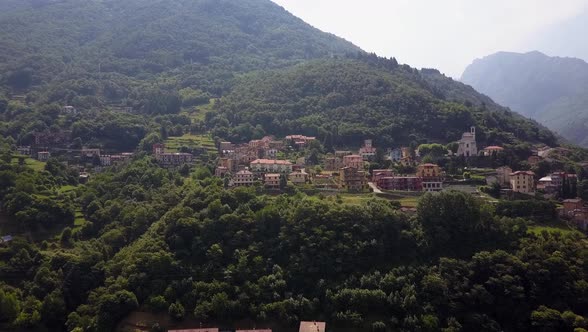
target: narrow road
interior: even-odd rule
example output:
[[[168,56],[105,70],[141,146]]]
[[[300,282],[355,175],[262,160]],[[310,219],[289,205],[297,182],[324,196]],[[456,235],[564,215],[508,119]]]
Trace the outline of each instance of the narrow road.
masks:
[[[373,190],[373,192],[377,194],[382,193],[384,193],[372,182],[368,182],[369,187]]]

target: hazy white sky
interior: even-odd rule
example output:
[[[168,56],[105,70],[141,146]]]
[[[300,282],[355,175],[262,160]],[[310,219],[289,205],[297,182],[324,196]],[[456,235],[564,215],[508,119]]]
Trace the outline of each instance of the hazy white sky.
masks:
[[[350,41],[367,51],[388,57],[394,56],[401,62],[416,67],[428,67],[437,68],[451,77],[459,78],[464,68],[475,59],[499,51],[531,51],[525,48],[529,39],[534,38],[546,28],[566,21],[580,14],[588,8],[588,0],[272,0],[320,30],[333,33]]]

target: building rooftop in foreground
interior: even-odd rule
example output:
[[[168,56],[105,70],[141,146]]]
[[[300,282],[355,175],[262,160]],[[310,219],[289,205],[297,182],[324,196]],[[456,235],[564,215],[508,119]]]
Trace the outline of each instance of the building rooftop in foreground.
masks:
[[[325,332],[326,327],[326,323],[324,322],[301,322],[299,332]]]
[[[217,328],[201,328],[197,329],[188,329],[172,330],[168,330],[168,332],[219,332],[219,329]]]

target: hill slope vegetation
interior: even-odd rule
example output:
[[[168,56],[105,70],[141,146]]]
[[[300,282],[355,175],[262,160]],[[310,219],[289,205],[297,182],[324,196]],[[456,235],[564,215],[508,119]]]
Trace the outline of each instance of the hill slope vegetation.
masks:
[[[304,60],[360,51],[356,46],[337,37],[317,30],[268,0],[188,0],[166,1],[152,0],[106,1],[86,0],[40,1],[20,4],[11,2],[5,4],[5,14],[0,16],[0,81],[6,93],[28,93],[31,100],[47,102],[60,101],[89,107],[131,98],[149,82],[170,90],[190,86],[215,94],[220,94],[227,88],[226,84],[235,73],[290,65]]]
[[[219,110],[208,117],[208,123],[218,136],[247,139],[258,132],[280,135],[296,132],[317,136],[328,145],[360,144],[362,138],[371,137],[380,145],[420,143],[431,141],[449,142],[459,139],[462,133],[471,126],[477,126],[481,143],[504,144],[516,144],[522,142],[541,142],[555,145],[556,138],[546,129],[496,104],[463,84],[455,82],[433,70],[418,71],[405,65],[399,66],[394,59],[389,60],[367,55],[362,55],[354,59],[322,60],[280,70],[250,74],[239,78],[233,89],[218,105]]]

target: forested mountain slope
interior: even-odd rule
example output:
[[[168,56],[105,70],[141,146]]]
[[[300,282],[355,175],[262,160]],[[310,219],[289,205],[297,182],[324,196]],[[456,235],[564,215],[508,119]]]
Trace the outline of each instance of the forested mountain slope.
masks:
[[[6,9],[0,20],[0,81],[5,92],[16,93],[34,92],[29,95],[30,100],[61,101],[90,107],[109,101],[131,98],[148,82],[169,89],[190,86],[220,95],[231,77],[236,73],[252,70],[278,67],[310,59],[360,51],[357,47],[337,37],[317,30],[268,0],[179,0],[171,1],[149,0],[88,0],[64,0],[60,1],[39,0],[29,3],[9,2],[3,5]]]
[[[476,61],[466,69],[462,77],[463,82],[471,85],[479,91],[488,95],[503,105],[511,107],[515,111],[533,118],[559,133],[564,137],[577,144],[588,146],[588,64],[582,60],[571,58],[550,57],[538,52],[533,52],[522,54],[501,52]]]
[[[297,132],[319,136],[327,145],[348,144],[359,144],[362,138],[373,137],[379,145],[419,143],[430,141],[449,142],[460,138],[462,133],[471,126],[477,126],[480,143],[513,144],[524,142],[555,144],[556,138],[547,129],[498,105],[469,87],[445,77],[435,70],[418,71],[405,65],[399,66],[394,59],[388,60],[369,55],[361,55],[353,59],[325,60],[308,63],[281,70],[256,73],[240,77],[231,92],[218,103],[219,110],[208,117],[208,124],[215,129],[218,136],[246,139],[260,131],[280,135]]]

